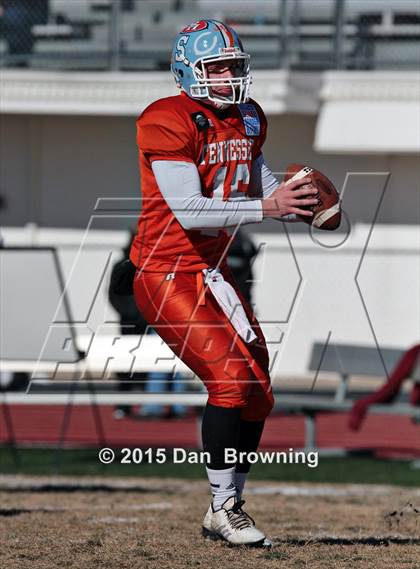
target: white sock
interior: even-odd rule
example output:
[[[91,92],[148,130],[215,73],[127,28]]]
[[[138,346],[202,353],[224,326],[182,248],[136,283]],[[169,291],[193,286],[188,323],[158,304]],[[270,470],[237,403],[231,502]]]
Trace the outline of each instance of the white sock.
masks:
[[[235,467],[219,470],[210,469],[206,467],[207,474],[210,484],[213,497],[213,507],[214,511],[221,509],[224,502],[229,498],[237,495],[237,490],[235,484]]]
[[[237,489],[239,498],[241,498],[244,488],[246,480],[248,473],[242,472],[235,472],[234,481],[235,485]]]

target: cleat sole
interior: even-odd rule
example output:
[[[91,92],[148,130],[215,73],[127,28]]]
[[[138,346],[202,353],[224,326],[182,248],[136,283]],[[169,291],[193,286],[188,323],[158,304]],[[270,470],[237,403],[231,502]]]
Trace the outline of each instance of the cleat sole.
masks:
[[[263,539],[256,542],[251,543],[235,544],[230,542],[225,538],[219,534],[208,529],[202,526],[202,535],[206,540],[215,541],[222,541],[226,543],[230,547],[239,547],[258,548],[262,548],[269,549],[272,547],[272,543],[266,538]]]

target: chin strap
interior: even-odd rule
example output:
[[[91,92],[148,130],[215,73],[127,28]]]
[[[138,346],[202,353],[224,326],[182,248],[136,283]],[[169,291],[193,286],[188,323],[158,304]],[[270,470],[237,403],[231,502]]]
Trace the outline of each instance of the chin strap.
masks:
[[[213,101],[210,101],[208,102],[217,108],[221,110],[223,110],[227,108],[234,103],[225,103]]]

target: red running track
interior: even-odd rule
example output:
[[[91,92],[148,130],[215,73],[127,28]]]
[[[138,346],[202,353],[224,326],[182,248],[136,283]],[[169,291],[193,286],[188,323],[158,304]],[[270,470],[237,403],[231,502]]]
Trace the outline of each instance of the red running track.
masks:
[[[72,410],[65,440],[66,446],[77,447],[92,447],[101,446],[104,442],[111,447],[131,446],[146,447],[150,446],[196,448],[199,444],[199,426],[196,416],[170,420],[130,419],[114,420],[112,406],[97,406],[104,429],[105,441],[99,441],[91,407],[75,405]],[[389,415],[374,415],[368,416],[361,430],[355,433],[347,428],[347,413],[324,413],[316,417],[317,443],[318,448],[372,449],[381,454],[397,456],[420,456],[420,427],[412,423],[409,418]],[[9,412],[17,444],[26,446],[35,445],[45,445],[54,446],[59,442],[65,407],[60,405],[9,405]],[[304,447],[304,416],[288,416],[274,415],[268,418],[262,441],[261,448],[277,450],[291,447],[296,448]],[[0,444],[8,442],[10,434],[5,421],[4,408],[0,404]]]

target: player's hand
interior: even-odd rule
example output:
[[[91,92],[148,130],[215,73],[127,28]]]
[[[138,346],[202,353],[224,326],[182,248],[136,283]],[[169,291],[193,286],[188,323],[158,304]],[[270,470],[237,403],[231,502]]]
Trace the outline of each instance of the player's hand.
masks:
[[[310,178],[304,178],[288,183],[282,182],[269,198],[262,200],[263,216],[274,218],[292,214],[308,217],[312,216],[313,212],[307,209],[303,209],[302,206],[307,206],[316,205],[318,202],[317,196],[318,190],[312,186]]]

